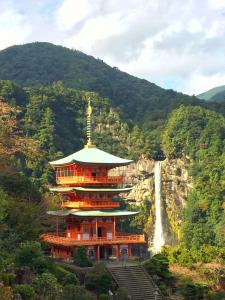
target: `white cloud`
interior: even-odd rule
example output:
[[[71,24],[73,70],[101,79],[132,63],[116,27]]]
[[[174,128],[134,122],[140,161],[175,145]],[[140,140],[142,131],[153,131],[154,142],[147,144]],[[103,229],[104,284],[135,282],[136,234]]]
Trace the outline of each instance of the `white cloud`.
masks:
[[[13,9],[8,8],[3,11],[0,12],[0,49],[3,49],[7,47],[12,45],[24,43],[28,37],[31,33],[31,26],[28,25],[25,20],[25,17],[20,13],[14,9]]]
[[[65,31],[70,29],[76,24],[81,21],[86,17],[87,17],[92,10],[93,7],[88,0],[64,0],[60,6],[56,11],[55,14],[56,18],[56,22],[59,30]]]
[[[224,85],[225,83],[225,74],[223,73],[219,73],[221,74],[217,74],[210,76],[205,76],[201,74],[194,74],[192,75],[188,84],[189,85],[185,87],[184,85],[183,90],[183,92],[189,92],[190,85],[192,88],[192,93],[196,95],[197,95],[208,90],[213,88],[217,86]]]
[[[213,9],[217,9],[219,10],[225,8],[225,0],[209,0],[209,3],[210,7],[215,8]]]
[[[90,19],[83,27],[80,32],[76,33],[65,40],[65,45],[70,47],[74,46],[75,48],[85,52],[91,53],[92,48],[101,40],[106,39],[110,35],[118,33],[122,31],[121,24],[120,13],[115,12],[106,16],[100,16]]]
[[[0,0],[0,49],[14,44],[35,41],[47,41],[77,49],[101,59],[113,66],[117,66],[122,70],[168,88],[172,88],[192,94],[197,93],[216,85],[225,84],[225,0],[187,0],[182,2],[178,0],[125,0],[31,0]]]

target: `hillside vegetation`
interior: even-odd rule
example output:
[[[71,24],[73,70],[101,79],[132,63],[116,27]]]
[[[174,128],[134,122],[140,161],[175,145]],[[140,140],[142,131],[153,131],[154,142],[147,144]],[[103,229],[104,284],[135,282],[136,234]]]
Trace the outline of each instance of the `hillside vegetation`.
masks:
[[[133,121],[137,121],[146,126],[152,126],[151,121],[164,120],[169,112],[181,104],[191,104],[193,105],[201,103],[201,100],[170,90],[163,89],[154,84],[130,75],[117,69],[109,66],[99,59],[96,59],[81,52],[52,44],[36,42],[19,46],[12,46],[0,52],[0,79],[7,80],[11,80],[25,87],[40,85],[47,85],[51,84],[55,81],[61,81],[66,87],[97,92],[100,96],[109,98],[112,106],[119,108],[126,120]]]
[[[205,101],[217,102],[221,102],[225,100],[225,85],[222,85],[209,90],[205,92],[198,95],[196,96],[200,99],[207,100]]]

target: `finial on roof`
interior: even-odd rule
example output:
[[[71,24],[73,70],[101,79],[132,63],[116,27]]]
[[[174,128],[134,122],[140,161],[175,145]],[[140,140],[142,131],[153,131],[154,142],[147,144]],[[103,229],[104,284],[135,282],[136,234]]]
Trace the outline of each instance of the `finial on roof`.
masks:
[[[92,144],[92,113],[91,100],[89,96],[87,99],[87,103],[88,102],[86,113],[87,119],[86,118],[87,122],[87,145],[86,143],[85,148],[95,148],[95,145]]]

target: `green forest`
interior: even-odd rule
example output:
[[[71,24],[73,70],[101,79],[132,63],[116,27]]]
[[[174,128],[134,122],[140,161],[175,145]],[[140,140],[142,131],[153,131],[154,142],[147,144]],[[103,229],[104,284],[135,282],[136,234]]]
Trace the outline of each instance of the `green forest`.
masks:
[[[210,284],[220,286],[225,285],[225,172],[225,99],[219,103],[207,102],[169,90],[165,90],[151,83],[134,77],[108,66],[103,62],[80,52],[45,43],[35,43],[22,46],[14,46],[0,52],[0,188],[0,294],[3,300],[12,299],[13,295],[19,295],[23,299],[76,299],[77,295],[82,299],[108,299],[105,294],[112,284],[112,279],[102,264],[94,265],[94,269],[81,278],[45,256],[46,247],[39,239],[40,234],[53,226],[52,221],[46,215],[46,210],[56,206],[54,196],[48,194],[48,186],[54,183],[54,174],[48,162],[72,153],[82,148],[85,142],[85,113],[87,98],[91,98],[93,109],[93,142],[101,149],[119,156],[137,160],[140,156],[156,160],[183,158],[189,158],[191,162],[188,168],[188,174],[193,178],[194,186],[187,200],[187,205],[183,212],[182,235],[181,244],[174,248],[166,249],[160,254],[146,263],[146,268],[150,274],[154,271],[158,276],[158,282],[162,281],[161,288],[165,293],[169,285],[178,286],[175,276],[169,269],[170,264],[193,270],[197,264],[207,278],[212,281],[202,284],[195,284],[192,280],[185,278],[179,284],[180,293],[187,299],[224,299],[224,293],[210,289]],[[79,265],[90,263],[80,249],[75,255],[75,261]],[[217,266],[209,275],[204,268],[207,263]],[[143,208],[143,220],[146,213]],[[119,291],[123,300],[123,291]]]

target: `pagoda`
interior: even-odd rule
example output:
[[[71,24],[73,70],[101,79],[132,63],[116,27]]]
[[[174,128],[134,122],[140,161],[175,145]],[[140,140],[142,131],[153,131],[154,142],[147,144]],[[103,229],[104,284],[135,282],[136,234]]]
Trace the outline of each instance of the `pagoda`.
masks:
[[[60,194],[63,199],[60,210],[52,211],[48,211],[48,215],[65,218],[65,233],[60,233],[57,226],[56,233],[46,233],[41,236],[51,247],[51,255],[56,258],[67,259],[71,259],[77,247],[81,246],[85,247],[88,255],[96,260],[114,258],[118,260],[123,256],[130,258],[132,255],[132,245],[145,243],[144,235],[140,235],[124,233],[122,228],[119,224],[123,218],[135,215],[139,212],[120,210],[120,203],[112,199],[116,195],[128,192],[133,188],[124,186],[124,176],[113,173],[117,167],[125,166],[130,164],[132,160],[123,159],[102,151],[92,144],[91,119],[92,111],[89,98],[87,110],[87,143],[83,149],[68,156],[50,163],[56,173],[56,178],[57,186],[49,189],[53,192]]]

